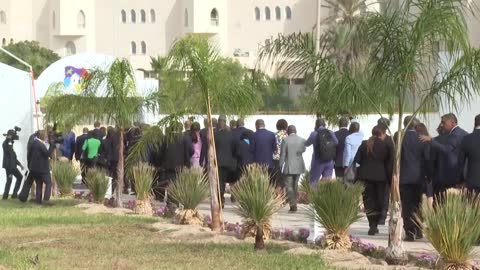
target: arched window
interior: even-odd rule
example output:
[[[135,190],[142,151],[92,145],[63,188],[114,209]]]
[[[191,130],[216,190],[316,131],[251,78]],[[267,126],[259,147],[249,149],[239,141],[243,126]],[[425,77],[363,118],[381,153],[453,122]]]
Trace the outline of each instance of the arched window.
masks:
[[[0,24],[6,24],[7,22],[6,14],[5,11],[1,10],[0,13]]]
[[[70,41],[68,41],[65,46],[65,56],[68,56],[76,54],[76,47],[74,43]]]
[[[185,9],[184,14],[184,27],[188,27],[189,25],[189,16],[188,11],[189,10]]]
[[[4,37],[2,40],[2,46],[6,46],[7,45],[7,41]]]
[[[131,43],[131,54],[136,54],[137,52],[136,44],[133,40]]]
[[[85,28],[86,26],[86,18],[84,12],[81,10],[80,10],[77,16],[77,26],[80,28]]]
[[[132,9],[130,12],[131,17],[131,21],[132,23],[136,23],[136,14],[135,10]]]
[[[140,12],[141,19],[141,23],[145,23],[146,21],[146,14],[145,10],[142,9]]]
[[[150,12],[150,21],[151,23],[155,23],[156,21],[156,14],[154,9],[151,9]]]
[[[271,16],[270,9],[269,7],[265,7],[265,18],[266,20],[270,20]]]
[[[214,26],[218,26],[219,24],[219,16],[218,12],[216,8],[215,8],[213,9],[212,10],[210,15],[211,19],[211,25]]]
[[[291,20],[292,16],[291,8],[287,6],[285,9],[286,14],[286,18],[287,20]]]
[[[255,20],[259,21],[261,16],[260,13],[260,9],[257,7],[255,7]]]
[[[146,49],[147,51],[146,44],[143,40],[141,43],[141,52],[144,56],[146,53]]]
[[[276,20],[281,20],[281,11],[280,7],[276,6],[278,7],[275,8]]]
[[[10,42],[9,44],[13,44],[14,43],[14,39],[12,38],[11,37]]]
[[[122,23],[126,23],[127,19],[126,11],[125,10],[121,10],[121,21]]]
[[[56,27],[56,16],[55,11],[53,11],[52,16],[52,29],[55,29]]]

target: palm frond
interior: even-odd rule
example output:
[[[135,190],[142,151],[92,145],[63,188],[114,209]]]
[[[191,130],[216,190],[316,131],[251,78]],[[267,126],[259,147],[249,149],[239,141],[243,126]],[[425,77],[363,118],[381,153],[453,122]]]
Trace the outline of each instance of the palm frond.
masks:
[[[177,177],[175,182],[168,188],[168,192],[169,196],[171,196],[182,205],[184,209],[195,210],[201,202],[208,198],[209,194],[209,189],[208,182],[206,178],[201,169],[193,168],[184,168],[177,172]]]

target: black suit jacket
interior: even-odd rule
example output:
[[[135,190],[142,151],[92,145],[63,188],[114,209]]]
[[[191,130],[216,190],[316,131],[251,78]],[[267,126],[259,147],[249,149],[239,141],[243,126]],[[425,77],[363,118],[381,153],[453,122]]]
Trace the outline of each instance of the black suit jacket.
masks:
[[[162,147],[160,155],[161,159],[161,167],[166,170],[173,171],[179,169],[183,167],[190,167],[190,159],[194,151],[190,140],[181,133],[171,138],[165,138],[162,144]]]
[[[85,141],[88,137],[88,135],[86,134],[82,134],[81,136],[77,137],[75,147],[75,158],[78,162],[79,161],[81,160],[81,156],[83,152],[82,148]]]
[[[237,166],[235,157],[236,155],[236,144],[232,132],[226,129],[220,130],[217,129],[214,134],[215,138],[215,145],[217,158],[217,162],[219,167],[225,167],[233,170]]]
[[[386,142],[379,139],[376,139],[373,146],[372,153],[367,153],[367,141],[363,141],[355,157],[355,162],[357,162],[360,166],[357,171],[357,178],[361,180],[375,181],[382,182],[389,182],[392,176],[393,166],[393,149]]]
[[[475,129],[474,132],[464,137],[462,142],[460,146],[460,151],[458,165],[458,171],[459,179],[466,182],[466,186],[469,188],[480,188],[480,129]],[[467,169],[466,174],[464,169],[466,165]]]
[[[93,137],[99,139],[101,142],[104,136],[100,129],[95,129],[91,132],[93,133]]]
[[[427,172],[426,163],[427,158],[426,155],[426,144],[422,143],[419,138],[419,134],[414,130],[406,130],[405,133],[402,144],[401,160],[400,173],[400,184],[421,184],[425,181]]]
[[[15,141],[7,139],[3,142],[2,146],[3,150],[3,168],[7,170],[12,170],[18,167],[16,166],[21,164],[20,163],[17,159],[17,156],[13,148],[14,142]]]
[[[202,143],[200,158],[199,163],[200,161],[200,165],[206,165],[208,162],[208,129],[206,128],[200,130],[200,134]]]
[[[345,142],[346,138],[349,134],[349,130],[345,128],[341,128],[341,129],[335,132],[335,136],[336,136],[338,140],[338,144],[337,145],[336,150],[335,167],[343,167],[343,155],[345,147]]]
[[[30,146],[27,156],[29,166],[29,170],[33,173],[40,174],[45,174],[50,173],[50,166],[49,159],[51,155],[55,149],[55,144],[50,144],[49,150],[43,142],[38,140],[34,140]]]
[[[444,141],[432,140],[431,146],[438,156],[438,173],[437,171],[438,178],[434,180],[439,181],[439,184],[445,187],[452,187],[458,184],[460,179],[458,177],[459,165],[458,163],[460,151],[460,146],[463,139],[468,133],[459,127],[457,127],[444,138]]]

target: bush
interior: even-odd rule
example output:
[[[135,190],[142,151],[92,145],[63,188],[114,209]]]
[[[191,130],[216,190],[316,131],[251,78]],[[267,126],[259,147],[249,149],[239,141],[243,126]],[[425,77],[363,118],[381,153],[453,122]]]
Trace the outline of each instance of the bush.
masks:
[[[97,168],[91,168],[93,169],[89,169],[87,173],[85,178],[86,184],[92,195],[95,202],[98,203],[102,203],[104,202],[106,193],[108,189],[109,183],[106,172],[105,170]]]
[[[181,205],[183,206],[183,209],[176,214],[174,218],[176,223],[181,224],[194,224],[203,225],[203,217],[197,210],[198,205],[203,201],[209,197],[209,186],[206,177],[200,169],[194,168],[185,168],[177,172],[177,179],[168,189],[168,194]]]
[[[79,174],[79,170],[69,161],[58,161],[52,163],[52,175],[56,183],[61,196],[67,196],[73,194],[73,185],[76,178]]]
[[[132,171],[135,189],[136,195],[136,203],[134,209],[134,213],[149,215],[153,215],[153,211],[151,203],[152,193],[152,186],[154,181],[155,173],[155,168],[145,163],[140,163],[133,167]]]
[[[307,204],[309,203],[308,199],[308,195],[310,192],[312,188],[312,186],[310,183],[310,171],[306,171],[302,176],[300,182],[300,184],[298,193],[298,202],[302,204]]]
[[[329,249],[348,249],[352,246],[348,232],[350,226],[361,218],[360,212],[358,207],[363,190],[363,186],[360,182],[350,186],[345,186],[341,181],[335,180],[330,181],[322,181],[318,183],[316,188],[312,188],[308,195],[313,211],[314,218],[325,228],[326,232],[322,247]]]
[[[440,255],[440,269],[472,269],[470,260],[476,243],[480,237],[480,204],[478,199],[472,194],[465,191],[449,190],[441,196],[436,198],[436,202],[434,207],[429,207],[425,200],[422,204],[421,211],[421,219],[418,215],[415,220],[421,226],[423,233]]]
[[[244,234],[249,234],[253,232],[255,236],[255,249],[264,249],[264,236],[268,235],[271,231],[271,226],[270,222],[272,217],[277,211],[281,209],[285,200],[285,196],[275,193],[275,187],[270,185],[268,172],[266,168],[256,165],[251,165],[247,167],[246,173],[241,178],[238,184],[233,187],[231,191],[238,203],[238,212],[245,220]],[[267,228],[267,234],[265,231]]]

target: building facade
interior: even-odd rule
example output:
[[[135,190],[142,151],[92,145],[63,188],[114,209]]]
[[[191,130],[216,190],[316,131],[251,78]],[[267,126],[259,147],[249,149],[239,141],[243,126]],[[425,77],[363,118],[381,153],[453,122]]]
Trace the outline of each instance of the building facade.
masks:
[[[175,40],[189,33],[210,34],[217,43],[222,55],[236,58],[242,63],[250,67],[255,65],[258,47],[267,39],[280,33],[287,34],[300,31],[309,33],[314,28],[317,16],[317,0],[244,0],[240,1],[228,0],[86,0],[79,1],[69,0],[0,0],[0,41],[2,45],[23,40],[38,40],[41,45],[54,51],[63,57],[79,53],[99,53],[128,58],[135,69],[150,70],[150,56],[165,55]]]

